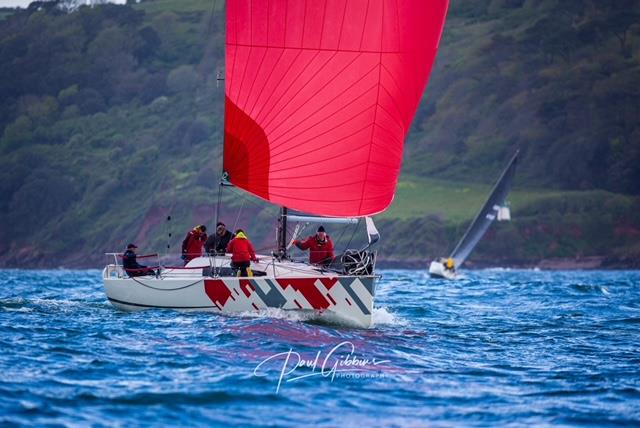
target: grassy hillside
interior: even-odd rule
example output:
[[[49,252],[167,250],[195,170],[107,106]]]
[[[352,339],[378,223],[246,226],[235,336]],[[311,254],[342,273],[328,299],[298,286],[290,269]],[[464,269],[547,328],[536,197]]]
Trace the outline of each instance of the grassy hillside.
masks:
[[[11,8],[0,8],[0,21],[11,15],[15,12],[15,10]]]
[[[514,222],[495,227],[473,256],[477,262],[531,262],[548,257],[596,256],[640,259],[638,209],[640,145],[638,100],[640,29],[635,19],[639,3],[557,0],[461,0],[453,1],[438,61],[406,147],[405,168],[393,207],[380,217],[382,259],[419,260],[447,253],[466,227],[516,146],[523,151],[513,196]],[[134,241],[152,250],[174,251],[186,231],[196,223],[213,224],[217,195],[215,187],[221,167],[223,88],[216,83],[216,72],[224,70],[224,2],[204,0],[155,0],[131,6],[103,5],[66,14],[54,9],[0,12],[0,266],[97,266],[104,260],[102,254]],[[272,244],[275,209],[232,190],[225,193],[223,219],[247,228],[261,248]],[[362,238],[362,230],[355,235],[337,228],[331,232],[342,244]],[[626,5],[624,17],[618,5]]]
[[[598,190],[588,191],[566,191],[520,190],[516,188],[509,197],[512,211],[512,222],[496,222],[470,258],[470,265],[495,266],[533,266],[546,259],[580,259],[599,256],[598,265],[640,267],[640,218],[637,213],[640,208],[640,198]],[[437,180],[414,180],[401,182],[397,203],[379,219],[380,228],[392,236],[383,243],[384,260],[423,267],[428,260],[449,254],[488,195],[489,187],[483,185]]]
[[[396,218],[400,219],[419,218],[423,216],[436,215],[454,224],[471,219],[475,215],[487,198],[492,188],[493,184],[461,182],[404,175],[400,181],[394,202],[390,209],[381,215],[380,218],[387,219]],[[544,200],[556,198],[572,198],[578,195],[592,195],[597,199],[603,192],[562,191],[541,189],[518,189],[516,183],[516,187],[509,198],[510,202],[518,208]]]
[[[633,0],[606,2],[590,0],[476,0],[452,2],[442,45],[425,101],[417,116],[407,152],[406,170],[417,175],[467,181],[476,177],[484,181],[491,171],[505,163],[517,147],[521,149],[520,179],[528,186],[576,190],[599,189],[640,195],[640,27],[640,2]]]

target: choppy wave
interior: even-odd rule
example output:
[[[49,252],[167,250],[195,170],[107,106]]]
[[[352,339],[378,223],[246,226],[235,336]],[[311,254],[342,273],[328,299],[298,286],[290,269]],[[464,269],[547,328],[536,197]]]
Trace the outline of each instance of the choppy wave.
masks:
[[[374,426],[637,425],[640,421],[640,292],[640,272],[560,272],[493,269],[468,273],[459,281],[430,280],[424,271],[385,271],[378,288],[372,329],[355,329],[342,322],[319,323],[313,314],[275,310],[232,316],[163,310],[126,313],[115,310],[104,297],[99,271],[0,271],[0,425],[133,426],[162,425],[341,426]]]

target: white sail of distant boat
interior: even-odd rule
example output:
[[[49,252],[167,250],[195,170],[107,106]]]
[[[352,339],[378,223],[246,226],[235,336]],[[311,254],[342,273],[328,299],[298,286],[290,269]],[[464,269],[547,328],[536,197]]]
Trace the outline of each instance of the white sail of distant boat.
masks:
[[[453,279],[457,276],[456,271],[467,259],[475,247],[485,234],[494,220],[501,221],[507,221],[511,220],[510,208],[506,200],[510,190],[515,173],[519,151],[517,151],[511,159],[509,163],[494,186],[491,193],[483,206],[451,254],[447,259],[439,259],[432,262],[429,268],[429,272],[432,277]]]

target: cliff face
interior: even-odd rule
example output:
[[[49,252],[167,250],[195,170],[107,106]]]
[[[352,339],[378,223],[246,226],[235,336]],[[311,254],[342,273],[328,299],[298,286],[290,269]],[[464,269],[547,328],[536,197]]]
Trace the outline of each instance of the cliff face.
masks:
[[[404,171],[393,207],[379,219],[382,235],[381,261],[415,263],[448,253],[480,205],[491,185],[516,147],[522,151],[512,203],[514,222],[495,226],[469,262],[479,264],[534,264],[545,258],[571,259],[595,257],[632,266],[638,259],[640,156],[640,65],[639,3],[560,0],[460,0],[452,3],[440,54],[428,89],[406,145]],[[56,10],[0,10],[0,267],[97,267],[105,261],[103,252],[118,250],[132,240],[150,251],[177,253],[185,232],[198,222],[213,226],[221,157],[224,89],[216,84],[215,73],[224,69],[224,10],[211,11],[211,1],[144,2],[134,6],[103,5],[66,14]],[[273,242],[276,210],[234,189],[224,193],[221,217],[229,225],[250,229],[253,241],[267,252]],[[333,236],[345,245],[351,240],[351,232],[334,229]],[[364,231],[357,231],[353,240],[363,239]]]

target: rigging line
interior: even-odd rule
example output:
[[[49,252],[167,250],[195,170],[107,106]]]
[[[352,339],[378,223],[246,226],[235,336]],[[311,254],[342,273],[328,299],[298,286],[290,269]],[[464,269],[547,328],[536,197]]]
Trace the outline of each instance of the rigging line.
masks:
[[[195,105],[197,111],[197,103],[199,98],[198,96],[202,89],[206,90],[208,78],[206,78],[207,64],[210,59],[212,50],[210,46],[213,40],[211,37],[217,0],[213,0],[212,5],[207,22],[206,28],[204,32],[204,37],[203,56],[198,67],[199,71],[199,76],[202,82],[204,82],[204,88],[200,88],[196,86],[193,98],[193,105]]]
[[[215,12],[216,8],[217,0],[213,0],[209,20],[207,32],[207,36],[211,34],[213,29],[213,25],[214,19],[213,19]]]
[[[242,203],[241,205],[246,203],[248,200],[251,204],[252,202],[256,207],[260,208],[264,208],[265,207],[261,207],[258,203],[253,202],[251,199],[247,198],[246,199],[243,195],[235,194],[239,196],[242,201]],[[240,209],[236,207],[233,207],[234,211],[236,209]],[[233,232],[233,229],[232,230]]]
[[[176,288],[168,289],[156,287],[146,284],[136,279],[136,277],[132,277],[129,279],[131,279],[135,282],[145,287],[159,291],[175,291],[185,289],[193,286],[203,281],[203,279],[202,278],[190,284]]]
[[[146,219],[149,215],[149,213],[154,206],[158,200],[158,196],[159,194],[163,195],[165,194],[162,190],[164,184],[167,179],[167,174],[163,175],[157,188],[161,190],[160,191],[156,191],[152,193],[152,196],[150,205],[147,211],[147,215],[145,217]],[[137,233],[138,237],[140,233],[143,229],[144,224],[143,223]],[[165,227],[165,235],[167,232],[167,227],[165,222]],[[168,255],[168,251],[167,249],[167,253]]]
[[[350,226],[346,225],[341,228],[341,232],[337,239],[333,242],[337,242],[341,241],[344,235]],[[348,245],[345,247],[345,251],[348,249]],[[355,227],[357,228],[358,223],[359,224],[359,220]]]
[[[217,224],[219,223],[220,219],[220,213],[222,201],[222,197],[223,187],[224,187],[220,182],[218,185],[218,197],[216,205],[215,214],[215,227],[216,229],[212,232],[217,233]]]
[[[264,205],[258,202],[252,197],[248,195],[247,195],[246,191],[242,191],[239,189],[233,186],[232,190],[234,194],[244,199],[258,207],[262,209],[269,208]]]
[[[243,199],[243,201],[236,217],[234,224],[233,230],[237,230],[237,225],[238,223],[246,202],[246,199]]]
[[[345,248],[348,249],[348,248],[351,244],[352,241],[355,236],[355,234],[357,231],[357,227],[360,223],[360,219],[359,218],[358,223],[354,229],[352,234]]]

